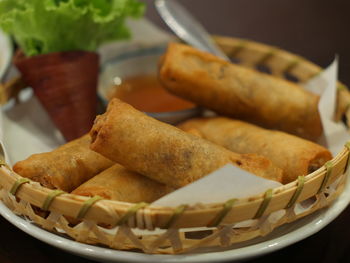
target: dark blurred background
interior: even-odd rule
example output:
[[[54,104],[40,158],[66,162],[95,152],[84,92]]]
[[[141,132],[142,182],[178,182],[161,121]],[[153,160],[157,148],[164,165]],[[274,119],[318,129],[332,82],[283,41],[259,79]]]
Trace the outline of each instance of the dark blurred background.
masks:
[[[342,0],[228,0],[179,0],[205,27],[212,34],[245,38],[276,46],[298,54],[324,67],[328,65],[333,59],[336,53],[340,56],[340,74],[339,79],[350,86],[350,38],[349,34],[350,18],[350,1]],[[350,227],[348,227],[350,219],[350,206],[339,217],[318,233],[302,241],[276,252],[254,259],[249,262],[260,263],[287,261],[285,262],[303,262],[308,261],[325,263],[344,262],[350,262]],[[20,230],[11,226],[5,219],[0,218],[2,237],[7,241],[0,244],[0,263],[20,263],[25,262],[48,263],[56,263],[66,262],[83,263],[92,262],[61,251],[25,234]],[[153,6],[153,0],[142,0],[148,4],[147,17],[156,24],[167,30],[166,26],[156,12]]]
[[[327,1],[323,0],[205,0],[177,0],[183,5],[198,19],[211,34],[245,38],[277,46],[300,55],[324,67],[330,63],[337,53],[339,57],[339,79],[350,86],[350,74],[348,74],[350,67],[350,1],[342,0]],[[151,0],[143,0],[149,6],[146,15],[149,19],[164,29],[169,30],[157,13]]]

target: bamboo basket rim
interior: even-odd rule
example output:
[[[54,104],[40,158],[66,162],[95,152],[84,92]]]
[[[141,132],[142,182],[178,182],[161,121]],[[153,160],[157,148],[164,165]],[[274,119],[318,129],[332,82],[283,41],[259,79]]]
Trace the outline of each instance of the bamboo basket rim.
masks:
[[[226,202],[220,203],[204,204],[196,206],[177,208],[150,206],[117,201],[92,199],[92,198],[65,193],[52,197],[53,190],[43,187],[39,183],[23,181],[22,177],[14,172],[3,164],[0,170],[0,185],[9,192],[15,185],[19,186],[15,192],[16,197],[24,200],[35,206],[40,207],[51,197],[49,210],[74,218],[82,218],[109,225],[114,225],[124,219],[123,224],[132,216],[142,211],[145,221],[150,221],[153,228],[175,228],[208,227],[209,223],[221,216],[219,224],[230,224],[263,216],[287,207],[291,201],[295,204],[317,195],[343,175],[347,170],[350,153],[350,146],[346,143],[346,147],[331,160],[316,171],[305,176],[302,191],[296,195],[300,184],[298,180],[274,189],[269,197],[264,193],[241,199],[236,200],[234,205],[225,210]],[[295,73],[301,81],[318,73],[321,68],[301,57],[275,47],[247,40],[227,37],[214,37],[229,56],[236,57],[249,45],[252,51],[265,53],[260,57],[252,62],[247,61],[245,67],[263,63],[268,64],[275,57],[280,59],[287,57],[287,62],[282,70],[272,73],[278,76],[286,72]],[[307,76],[299,75],[298,67],[306,67],[310,69]],[[340,110],[343,114],[349,110],[349,103]],[[86,210],[83,217],[78,216],[82,209]],[[123,218],[126,214],[128,218]],[[349,92],[339,89],[343,92]]]
[[[346,172],[350,154],[350,149],[348,145],[327,164],[333,164],[328,167],[325,165],[305,177],[305,181],[304,188],[316,185],[313,190],[305,195],[298,198],[295,202],[301,202],[317,194],[317,193],[330,170],[328,180],[323,187],[326,187],[330,185]],[[126,214],[135,207],[135,203],[124,202],[101,199],[90,207],[84,219],[91,220],[104,224],[113,225],[117,222],[116,218],[111,217],[110,212],[106,210],[106,206],[121,216]],[[56,197],[52,201],[49,211],[58,211],[62,214],[74,218],[79,218],[78,213],[87,201],[91,200],[92,198],[68,193],[64,193]],[[28,202],[37,207],[42,207],[48,197],[54,190],[45,187],[36,182],[26,180],[16,191],[15,196]],[[203,214],[208,218],[208,213],[214,219],[222,210],[225,202],[221,203],[214,203],[190,206],[181,213],[182,220],[176,221],[176,227],[180,228],[201,227],[208,227],[209,221],[204,224],[190,225],[186,224],[187,219]],[[169,222],[174,214],[176,207],[167,207],[150,205],[139,207],[152,218],[153,226],[163,229],[165,225]],[[273,189],[273,195],[271,201],[278,197],[285,201],[271,209],[267,208],[262,214],[268,214],[285,208],[292,198],[298,187],[298,182],[297,180]],[[4,165],[0,169],[0,185],[6,190],[10,191],[16,183],[24,178],[19,175]],[[232,210],[236,210],[239,208],[243,210],[247,207],[253,205],[252,210],[258,211],[265,199],[265,192],[248,198],[237,199]],[[222,222],[229,223],[235,223],[254,218],[250,216],[244,218],[240,218]],[[161,220],[153,220],[161,215]],[[72,211],[71,206],[75,207]]]

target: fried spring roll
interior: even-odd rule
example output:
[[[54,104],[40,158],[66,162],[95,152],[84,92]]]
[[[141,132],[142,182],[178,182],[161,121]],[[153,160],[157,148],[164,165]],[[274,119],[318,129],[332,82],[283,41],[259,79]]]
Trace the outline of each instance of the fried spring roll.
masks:
[[[224,115],[254,123],[269,128],[277,129],[309,139],[316,140],[322,133],[322,127],[318,109],[319,96],[305,90],[296,84],[261,72],[230,63],[212,55],[182,44],[171,43],[168,48],[166,53],[160,61],[159,72],[159,79],[162,84],[169,92]]]
[[[193,134],[196,134],[208,140],[218,144],[232,151],[239,153],[257,153],[269,159],[277,166],[281,168],[284,172],[282,183],[288,183],[295,180],[299,175],[306,175],[320,168],[324,163],[332,158],[331,153],[326,148],[307,140],[283,132],[264,129],[257,126],[240,121],[221,117],[215,117],[211,118],[201,118],[189,120],[179,125],[178,127]]]
[[[159,182],[176,188],[181,187],[198,179],[229,163],[233,164],[257,175],[270,179],[280,181],[282,174],[281,170],[273,165],[270,161],[263,157],[252,154],[244,155],[237,154],[194,135],[186,133],[175,127],[156,120],[135,109],[131,106],[117,99],[113,99],[109,104],[106,113],[97,117],[90,133],[92,138],[91,149],[122,165],[127,169],[135,171]]]
[[[98,195],[106,199],[113,200],[136,203],[139,202],[146,202],[150,203],[158,199],[173,190],[173,189],[163,184],[161,184],[144,176],[128,170],[118,164],[116,164],[92,178],[71,192],[74,194],[86,196],[94,196]]]
[[[35,154],[24,160],[16,163],[13,168],[14,171],[24,177],[30,178],[31,180],[39,182],[44,186],[53,189],[60,189],[64,191],[70,192],[81,184],[97,174],[113,165],[115,163],[89,149],[90,143],[90,135],[85,135],[85,136],[70,142],[50,152]]]

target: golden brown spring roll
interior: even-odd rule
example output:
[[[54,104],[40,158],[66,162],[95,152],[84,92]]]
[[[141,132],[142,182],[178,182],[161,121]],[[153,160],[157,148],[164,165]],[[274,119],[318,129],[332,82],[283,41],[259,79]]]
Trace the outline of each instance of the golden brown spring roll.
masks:
[[[169,92],[224,115],[258,124],[265,127],[285,131],[309,139],[316,140],[322,133],[322,127],[318,110],[319,96],[311,93],[296,84],[261,72],[230,63],[212,55],[182,44],[171,43],[168,48],[166,53],[160,61],[159,72],[159,78],[162,84]]]
[[[120,164],[126,168],[137,172],[157,181],[173,187],[180,187],[192,182],[229,163],[233,164],[257,175],[270,179],[280,181],[282,174],[281,170],[273,165],[270,161],[263,157],[252,154],[242,155],[234,153],[222,147],[191,134],[186,133],[175,127],[156,120],[135,109],[131,106],[117,99],[113,99],[109,104],[106,113],[97,117],[91,131],[92,140],[91,149]]]
[[[298,176],[307,174],[316,170],[333,157],[331,153],[325,148],[310,141],[283,132],[264,129],[248,123],[223,117],[214,117],[212,118],[201,118],[189,120],[179,125],[180,128],[193,134],[197,134],[203,138],[218,144],[232,151],[239,153],[256,153],[264,156],[269,159],[277,166],[281,168],[284,172],[282,183],[288,183],[295,180]]]
[[[98,195],[106,199],[113,200],[136,203],[139,202],[146,202],[150,203],[158,199],[173,190],[173,189],[163,184],[161,184],[144,176],[128,170],[118,164],[116,164],[92,178],[71,192],[74,194],[86,196],[94,196]]]
[[[13,168],[14,171],[24,177],[30,178],[31,180],[39,182],[44,186],[53,189],[60,189],[64,191],[70,192],[81,184],[97,174],[113,165],[115,163],[89,149],[91,139],[89,135],[86,135],[78,139],[72,141],[50,152],[35,154],[24,160],[16,163]]]

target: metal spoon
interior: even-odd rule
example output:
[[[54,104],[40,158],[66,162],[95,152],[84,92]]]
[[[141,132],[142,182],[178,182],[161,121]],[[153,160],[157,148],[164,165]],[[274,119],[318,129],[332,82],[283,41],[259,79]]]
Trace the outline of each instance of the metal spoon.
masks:
[[[173,31],[178,37],[187,43],[201,50],[209,52],[226,60],[229,61],[229,59],[216,45],[213,41],[208,33],[200,23],[182,6],[175,0],[156,0],[155,3],[156,8],[162,18],[165,22]]]

